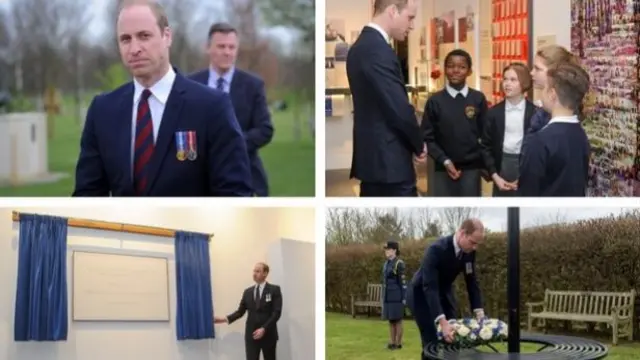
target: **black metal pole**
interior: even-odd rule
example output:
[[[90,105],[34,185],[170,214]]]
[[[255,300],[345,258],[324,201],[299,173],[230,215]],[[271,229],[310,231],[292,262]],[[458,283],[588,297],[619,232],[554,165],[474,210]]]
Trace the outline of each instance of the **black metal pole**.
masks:
[[[519,241],[520,230],[519,207],[509,207],[507,215],[507,239],[508,243],[507,262],[508,275],[507,284],[508,306],[508,329],[509,333],[508,340],[508,353],[520,353],[520,276]]]

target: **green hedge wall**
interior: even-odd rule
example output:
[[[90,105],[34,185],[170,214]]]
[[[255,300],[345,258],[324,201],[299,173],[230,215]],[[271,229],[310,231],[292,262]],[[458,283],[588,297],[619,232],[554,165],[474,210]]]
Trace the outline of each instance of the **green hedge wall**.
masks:
[[[633,288],[640,293],[640,214],[636,212],[615,218],[596,219],[565,225],[557,225],[523,230],[520,235],[521,285],[521,296],[523,316],[525,311],[524,303],[530,301],[541,301],[546,288],[557,290],[626,291]],[[380,283],[384,255],[380,245],[365,245],[333,246],[329,244],[326,250],[326,306],[328,311],[350,312],[350,294],[364,294],[367,282]],[[507,319],[507,297],[506,293],[507,265],[507,239],[505,233],[490,233],[477,254],[477,272],[487,315]],[[409,280],[417,269],[426,247],[433,240],[401,242],[401,257],[407,264],[407,276]],[[459,276],[456,282],[456,291],[460,316],[470,314],[463,276]]]

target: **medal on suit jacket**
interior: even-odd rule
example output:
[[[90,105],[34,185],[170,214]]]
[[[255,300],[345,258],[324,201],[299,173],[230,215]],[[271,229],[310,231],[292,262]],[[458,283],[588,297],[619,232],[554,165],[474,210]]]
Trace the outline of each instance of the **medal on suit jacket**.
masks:
[[[265,296],[265,300],[266,302],[270,302],[271,300],[271,296],[270,294],[266,294]]]
[[[197,151],[196,136],[195,131],[188,131],[187,134],[187,139],[188,149],[187,156],[190,161],[193,161],[197,159]]]
[[[179,161],[183,161],[186,160],[187,156],[187,152],[186,145],[187,137],[185,132],[180,131],[175,133],[176,143],[177,150],[176,157]]]

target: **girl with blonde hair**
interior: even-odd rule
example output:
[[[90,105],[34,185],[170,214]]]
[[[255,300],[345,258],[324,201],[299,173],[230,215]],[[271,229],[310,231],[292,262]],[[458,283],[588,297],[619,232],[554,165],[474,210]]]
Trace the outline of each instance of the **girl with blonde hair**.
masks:
[[[556,67],[562,64],[572,64],[579,65],[579,58],[562,46],[556,45],[548,45],[538,50],[534,59],[533,67],[531,73],[534,89],[540,90],[544,89],[547,84],[548,80],[547,74],[549,69]],[[539,107],[531,121],[530,132],[536,132],[546,125],[550,119],[550,114],[543,109],[541,104],[537,104]]]
[[[556,67],[562,64],[574,64],[579,65],[579,58],[563,47],[558,45],[549,45],[539,49],[536,53],[533,63],[531,74],[533,82],[533,88],[540,91],[546,87],[548,80],[547,74],[549,69]],[[530,120],[530,125],[523,139],[521,151],[521,155],[525,154],[527,143],[532,134],[537,132],[543,128],[548,123],[551,118],[551,114],[544,109],[540,101],[534,102],[538,107]],[[522,167],[522,156],[520,163]]]

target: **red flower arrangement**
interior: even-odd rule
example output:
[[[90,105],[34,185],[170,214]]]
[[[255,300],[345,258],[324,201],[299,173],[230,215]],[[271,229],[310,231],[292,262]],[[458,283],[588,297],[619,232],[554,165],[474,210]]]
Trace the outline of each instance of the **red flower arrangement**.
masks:
[[[433,80],[436,80],[440,78],[441,76],[442,75],[440,70],[436,68],[437,69],[432,70],[430,76]]]

